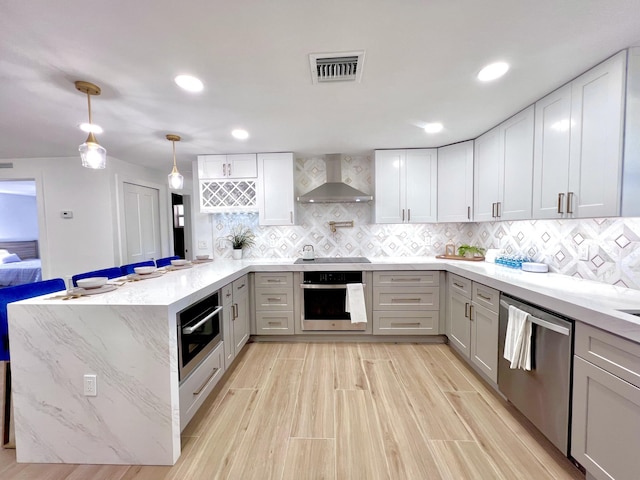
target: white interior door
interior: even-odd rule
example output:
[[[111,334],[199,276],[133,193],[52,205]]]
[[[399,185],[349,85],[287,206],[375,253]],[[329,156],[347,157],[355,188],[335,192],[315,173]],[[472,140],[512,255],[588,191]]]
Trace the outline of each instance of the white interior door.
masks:
[[[126,245],[127,249],[126,254],[127,263],[132,263],[159,258],[161,254],[160,227],[159,202],[159,191],[156,189],[128,183],[123,184],[124,194],[125,226]]]

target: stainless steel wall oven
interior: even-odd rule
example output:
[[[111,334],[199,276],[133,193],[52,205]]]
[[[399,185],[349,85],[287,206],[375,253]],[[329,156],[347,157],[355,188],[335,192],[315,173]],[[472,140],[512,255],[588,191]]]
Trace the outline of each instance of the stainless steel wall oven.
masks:
[[[309,331],[334,331],[338,330],[357,331],[365,331],[368,324],[362,323],[352,324],[350,314],[345,309],[347,283],[363,283],[363,271],[314,271],[303,273],[303,280],[300,286],[302,290],[301,301],[301,314],[302,330]]]
[[[222,340],[221,331],[221,313],[223,307],[219,305],[219,292],[215,293],[184,309],[177,314],[177,332],[179,376],[180,381],[184,380],[195,368],[216,346]]]

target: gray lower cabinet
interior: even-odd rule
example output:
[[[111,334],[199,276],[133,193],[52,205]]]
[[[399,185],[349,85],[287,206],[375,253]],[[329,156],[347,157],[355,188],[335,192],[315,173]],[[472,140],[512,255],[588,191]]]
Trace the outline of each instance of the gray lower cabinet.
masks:
[[[575,334],[574,376],[573,385],[573,409],[571,435],[571,455],[585,468],[592,478],[604,480],[614,479],[618,480],[637,479],[640,471],[640,457],[637,452],[640,441],[640,345],[620,338],[585,324],[577,323]]]
[[[447,286],[448,291],[447,312],[447,334],[450,344],[469,360],[473,365],[493,382],[497,384],[499,312],[499,291],[457,275],[448,273]]]
[[[293,272],[264,273],[255,273],[254,280],[254,298],[256,331],[257,335],[294,335],[294,329]]]
[[[249,338],[250,334],[249,299],[249,287],[248,276],[244,275],[235,281],[225,286],[221,289],[221,293],[223,310],[223,326],[224,360],[225,368],[229,368],[236,356],[244,346]]]
[[[413,271],[373,272],[373,335],[436,335],[440,333],[439,323],[440,315],[439,311],[440,307],[439,271],[432,271],[419,272]]]

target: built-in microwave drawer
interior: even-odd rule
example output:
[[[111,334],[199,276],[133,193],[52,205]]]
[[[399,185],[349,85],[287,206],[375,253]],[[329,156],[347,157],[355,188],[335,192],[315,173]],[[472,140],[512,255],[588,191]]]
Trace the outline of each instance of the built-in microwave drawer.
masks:
[[[373,282],[374,286],[439,286],[439,271],[392,271],[388,272],[382,271],[373,272]]]
[[[373,287],[374,304],[373,309],[376,310],[435,310],[439,309],[439,287]]]
[[[293,287],[293,274],[290,272],[275,272],[269,273],[262,272],[258,273],[255,273],[254,282],[256,288],[265,287]]]
[[[271,288],[257,287],[255,290],[255,309],[259,311],[263,310],[274,311],[282,311],[293,310],[293,288]]]

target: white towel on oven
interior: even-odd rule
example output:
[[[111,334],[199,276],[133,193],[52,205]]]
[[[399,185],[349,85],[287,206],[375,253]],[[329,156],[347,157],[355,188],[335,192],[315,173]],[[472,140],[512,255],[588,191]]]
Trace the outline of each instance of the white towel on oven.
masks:
[[[348,283],[347,285],[345,303],[345,311],[350,313],[351,323],[367,323],[367,317],[364,294],[363,283]]]
[[[531,323],[528,318],[529,314],[510,304],[504,348],[504,358],[510,362],[510,369],[521,368],[525,370],[531,370],[531,340],[532,328]]]

